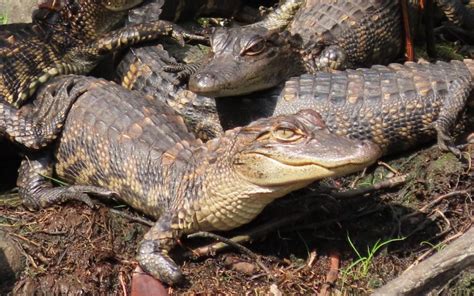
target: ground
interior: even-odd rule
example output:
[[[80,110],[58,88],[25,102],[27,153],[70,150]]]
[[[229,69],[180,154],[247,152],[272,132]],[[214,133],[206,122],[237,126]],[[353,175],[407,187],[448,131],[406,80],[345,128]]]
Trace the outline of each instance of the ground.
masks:
[[[36,0],[0,0],[0,23],[6,22],[13,23],[23,22],[27,22],[31,21],[31,15],[33,8],[37,5],[38,1]]]
[[[228,249],[215,255],[196,258],[196,249],[213,241],[204,239],[184,239],[176,251],[186,279],[184,285],[167,290],[174,295],[217,294],[253,295],[270,294],[317,294],[329,289],[335,295],[367,295],[407,269],[440,250],[472,226],[474,208],[472,202],[474,173],[472,169],[473,147],[467,148],[463,160],[449,153],[440,152],[436,146],[425,146],[417,150],[385,159],[365,172],[344,178],[313,184],[310,189],[299,191],[271,205],[252,223],[234,231],[221,234],[229,238],[242,233],[255,233],[251,241],[245,244],[254,254],[246,254],[234,249]],[[0,232],[5,238],[18,244],[24,267],[19,269],[16,281],[2,282],[0,295],[11,293],[18,295],[85,294],[96,295],[101,294],[130,295],[133,272],[136,266],[135,253],[137,245],[149,227],[129,217],[140,217],[125,205],[98,202],[94,209],[78,203],[71,203],[37,211],[31,211],[22,206],[14,185],[19,158],[15,154],[16,148],[1,143],[0,198]],[[474,290],[474,278],[472,270],[466,270],[444,288],[440,295],[472,295]],[[335,192],[355,192],[354,188],[368,187],[395,178],[403,177],[406,182],[396,187],[366,194],[350,194],[344,197]],[[448,55],[461,46],[450,44]],[[459,142],[465,142],[465,135],[459,135]],[[470,122],[467,130],[473,131],[474,124]],[[260,232],[263,225],[274,225]],[[267,267],[266,272],[256,261]]]

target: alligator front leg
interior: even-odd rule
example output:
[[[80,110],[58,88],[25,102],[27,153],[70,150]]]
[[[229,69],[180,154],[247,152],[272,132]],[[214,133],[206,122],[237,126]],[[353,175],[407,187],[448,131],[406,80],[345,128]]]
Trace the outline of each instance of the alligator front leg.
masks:
[[[179,44],[184,45],[184,39],[206,42],[209,38],[202,36],[193,34],[188,32],[176,24],[167,21],[159,20],[142,24],[136,24],[112,32],[100,38],[95,42],[91,44],[76,48],[68,57],[69,59],[73,59],[75,53],[87,53],[92,56],[100,57],[111,52],[123,49],[142,42],[155,40],[163,36],[169,36],[176,40]]]
[[[86,91],[87,88],[75,87],[72,91],[73,79],[69,79],[54,85],[52,84],[45,87],[39,95],[35,105],[26,105],[20,109],[15,108],[6,103],[0,101],[0,135],[5,136],[14,142],[18,143],[30,149],[39,149],[47,145],[56,139],[61,130],[69,111],[76,99]]]
[[[173,260],[169,257],[168,253],[176,244],[176,240],[181,235],[181,231],[172,228],[172,217],[168,214],[161,216],[154,226],[146,233],[144,238],[139,247],[137,258],[140,265],[144,271],[163,282],[172,285],[178,283],[184,279],[180,269]]]
[[[33,74],[28,78],[28,82],[18,87],[17,93],[12,94],[11,98],[7,97],[6,100],[13,106],[18,108],[31,96],[32,96],[39,86],[56,76],[70,74],[86,74],[93,70],[102,57],[115,51],[120,50],[135,44],[142,42],[154,40],[162,36],[169,36],[177,40],[180,44],[184,44],[184,39],[206,42],[208,38],[203,36],[192,34],[186,31],[177,25],[166,21],[160,20],[144,24],[139,24],[123,28],[109,33],[95,41],[89,44],[72,48],[56,63],[48,65],[38,73]]]
[[[109,197],[114,196],[115,193],[104,188],[93,186],[83,186],[79,185],[58,187],[53,187],[51,180],[53,169],[53,162],[51,156],[45,152],[40,154],[23,160],[20,166],[17,184],[19,188],[19,194],[23,199],[24,205],[31,209],[37,209],[47,207],[59,203],[75,200],[86,203],[88,206],[93,207],[93,203],[87,194],[93,194],[98,196]]]
[[[461,112],[464,108],[469,97],[471,89],[471,81],[466,77],[461,77],[451,82],[441,108],[440,113],[436,121],[433,122],[432,127],[437,131],[437,141],[440,149],[446,151],[450,151],[459,157],[461,154],[460,150],[454,146],[451,135],[450,135],[449,131],[453,126]]]

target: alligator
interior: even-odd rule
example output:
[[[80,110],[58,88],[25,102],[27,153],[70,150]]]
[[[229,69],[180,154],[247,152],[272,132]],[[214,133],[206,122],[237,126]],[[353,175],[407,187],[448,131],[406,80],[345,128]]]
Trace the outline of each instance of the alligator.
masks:
[[[55,145],[48,149],[29,155],[21,164],[17,184],[25,205],[33,209],[49,206],[58,202],[77,200],[93,205],[88,194],[117,199],[157,220],[138,247],[138,262],[146,272],[168,284],[178,283],[182,277],[180,270],[168,254],[180,236],[198,231],[229,230],[249,222],[268,204],[277,198],[323,178],[348,174],[372,164],[381,154],[380,148],[371,142],[355,140],[329,132],[317,112],[306,109],[293,115],[284,115],[256,121],[246,126],[228,130],[221,136],[204,143],[188,132],[181,117],[166,104],[135,91],[130,91],[112,82],[96,78],[70,75],[56,78],[40,89],[36,100],[18,109],[1,102],[0,130],[4,129],[4,123],[13,113],[27,123],[29,112],[45,114],[62,128],[60,132],[54,131],[50,135],[34,133],[29,124],[22,124],[20,129],[25,133],[30,132],[32,137],[47,137],[48,141],[57,137]],[[56,176],[73,185],[54,188],[50,182],[54,170]],[[47,110],[56,110],[58,117]]]
[[[0,99],[5,101],[16,107],[20,106],[33,95],[38,86],[55,76],[69,73],[84,74],[90,72],[105,55],[136,43],[155,39],[161,36],[170,36],[182,44],[185,38],[203,40],[203,37],[191,34],[171,22],[159,20],[143,24],[138,24],[124,28],[117,28],[126,17],[128,10],[140,4],[144,0],[76,0],[70,1],[63,0],[59,1],[45,1],[33,14],[32,24],[13,24],[0,26]]]
[[[239,97],[224,98],[217,100],[188,91],[182,87],[174,85],[170,74],[163,72],[162,68],[172,57],[160,46],[151,46],[135,49],[118,67],[123,78],[123,85],[156,97],[161,96],[189,122],[198,124],[191,127],[196,134],[207,134],[209,139],[223,130],[245,124],[258,118],[292,113],[309,108],[319,112],[331,132],[353,138],[370,140],[380,145],[385,154],[410,148],[420,142],[427,141],[437,135],[440,148],[458,153],[451,143],[449,131],[466,105],[473,83],[474,64],[473,60],[430,63],[420,63],[408,62],[404,64],[377,65],[370,68],[330,72],[319,72],[314,75],[306,74],[292,78],[273,89]]]
[[[211,37],[212,56],[189,78],[189,89],[202,95],[216,97],[236,96],[270,88],[292,76],[324,70],[366,67],[376,64],[385,64],[395,61],[400,55],[403,43],[402,14],[398,1],[389,0],[323,1],[287,0],[276,13],[276,17],[272,14],[261,22],[247,26],[232,28],[217,28]],[[458,0],[436,0],[436,4],[443,9],[445,14],[453,17],[459,15],[459,19],[468,19],[461,14],[467,10]],[[417,0],[411,0],[409,11],[414,13]]]
[[[316,1],[287,0],[280,9],[275,12],[279,17],[275,18],[272,13],[260,23],[234,28],[217,28],[211,37],[212,58],[201,67],[189,80],[189,89],[200,94],[217,97],[238,95],[272,87],[290,77],[308,72],[313,73],[319,70],[352,68],[389,63],[399,56],[402,48],[402,24],[399,4],[394,0]]]

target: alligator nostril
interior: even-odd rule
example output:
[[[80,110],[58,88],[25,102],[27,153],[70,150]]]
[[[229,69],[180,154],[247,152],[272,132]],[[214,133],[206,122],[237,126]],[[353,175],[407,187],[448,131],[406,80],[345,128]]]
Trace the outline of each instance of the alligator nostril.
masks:
[[[209,73],[198,73],[191,77],[191,78],[189,82],[189,87],[191,91],[201,91],[208,90],[214,88],[215,85],[217,81],[217,77],[213,74]]]

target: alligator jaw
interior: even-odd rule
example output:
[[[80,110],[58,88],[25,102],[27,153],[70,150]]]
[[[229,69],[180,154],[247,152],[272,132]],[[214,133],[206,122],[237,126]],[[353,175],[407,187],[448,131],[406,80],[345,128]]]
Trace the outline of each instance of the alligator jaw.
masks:
[[[273,153],[259,152],[253,152],[241,157],[240,161],[246,163],[245,167],[248,171],[244,172],[247,177],[251,176],[250,181],[261,186],[289,185],[299,183],[303,184],[302,187],[309,181],[313,182],[324,178],[344,175],[352,173],[362,169],[374,163],[382,154],[382,152],[378,145],[371,142],[354,140],[330,134],[326,134],[324,138],[325,143],[318,139],[314,139],[306,143],[300,151],[293,152],[289,149],[279,149]]]

